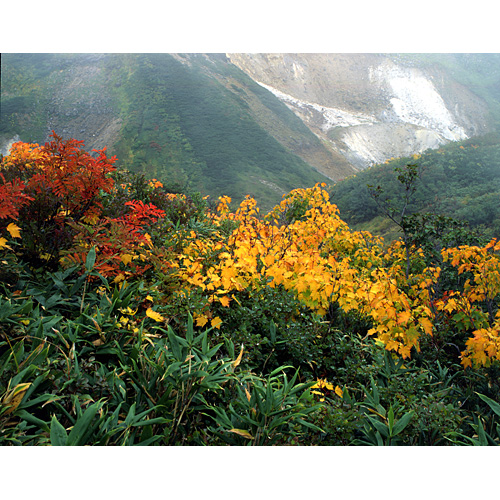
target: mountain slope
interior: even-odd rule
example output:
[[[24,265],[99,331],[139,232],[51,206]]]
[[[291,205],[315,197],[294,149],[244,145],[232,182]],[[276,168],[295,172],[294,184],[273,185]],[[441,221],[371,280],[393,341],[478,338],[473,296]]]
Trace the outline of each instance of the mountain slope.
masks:
[[[500,116],[500,102],[498,88],[500,81],[500,59],[494,55],[433,54],[429,55],[367,54],[229,54],[230,60],[288,105],[329,148],[333,154],[359,169],[382,162],[389,158],[418,153],[452,141],[461,140],[492,131]]]
[[[4,148],[16,137],[26,141],[44,142],[53,128],[60,135],[84,140],[88,148],[108,147],[109,151],[118,156],[120,165],[159,179],[174,187],[189,187],[213,195],[227,194],[239,201],[247,194],[254,194],[263,207],[269,207],[281,199],[281,195],[296,187],[309,186],[328,179],[292,150],[290,144],[296,143],[296,149],[315,151],[321,157],[323,145],[279,100],[256,84],[221,55],[118,54],[78,55],[19,55],[9,54],[2,57],[2,123],[0,131]],[[267,125],[261,126],[255,114],[267,115]],[[275,128],[277,139],[270,133],[272,120],[280,125]]]

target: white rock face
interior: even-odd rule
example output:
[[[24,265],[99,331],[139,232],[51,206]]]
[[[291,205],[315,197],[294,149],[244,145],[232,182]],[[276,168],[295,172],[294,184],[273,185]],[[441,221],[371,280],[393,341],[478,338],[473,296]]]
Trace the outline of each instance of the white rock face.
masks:
[[[436,131],[419,128],[411,124],[388,124],[380,123],[372,126],[356,127],[349,128],[342,134],[337,147],[342,148],[342,153],[354,164],[361,168],[366,168],[374,164],[381,163],[394,156],[395,150],[398,156],[410,156],[418,152],[437,148],[446,142]]]
[[[385,62],[377,68],[368,68],[370,83],[384,95],[388,105],[378,116],[374,114],[358,113],[303,100],[297,98],[262,82],[257,82],[281,100],[312,128],[317,127],[326,135],[328,131],[338,128],[346,129],[336,134],[336,139],[329,139],[333,148],[340,152],[359,168],[365,168],[374,164],[383,162],[391,157],[410,155],[431,148],[436,148],[449,141],[463,140],[469,137],[447,108],[442,98],[431,81],[418,69],[400,67],[389,62]],[[294,63],[293,70],[295,76],[299,74],[298,66]]]
[[[337,156],[342,155],[354,169],[362,169],[393,157],[410,156],[452,141],[462,140],[487,131],[486,119],[487,109],[486,104],[468,89],[456,82],[444,71],[434,68],[425,69],[400,63],[395,58],[374,54],[229,54],[230,59],[258,83],[283,101]]]
[[[313,116],[315,112],[319,113],[323,119],[320,128],[325,132],[332,128],[339,127],[346,127],[376,122],[375,117],[365,114],[348,112],[337,108],[327,107],[313,102],[303,101],[261,82],[256,82],[271,92],[290,107],[291,109],[298,108],[306,115]]]
[[[434,131],[448,141],[462,140],[468,138],[466,132],[457,122],[446,106],[443,99],[431,81],[419,69],[400,67],[388,61],[375,68],[369,68],[370,81],[379,86],[387,85],[392,95],[390,102],[393,111],[399,121],[408,123]]]

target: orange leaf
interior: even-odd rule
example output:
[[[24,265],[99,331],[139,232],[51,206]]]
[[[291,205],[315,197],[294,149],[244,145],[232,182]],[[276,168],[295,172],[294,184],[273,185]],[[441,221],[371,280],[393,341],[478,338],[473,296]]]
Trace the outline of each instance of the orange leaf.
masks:
[[[433,328],[432,322],[429,319],[425,318],[421,318],[419,322],[422,327],[427,334],[431,336],[432,336],[432,332]]]
[[[244,349],[242,344],[240,353],[236,360],[235,360],[233,364],[235,368],[240,364],[242,357]]]
[[[397,323],[398,325],[402,324],[406,324],[409,320],[411,316],[411,312],[407,310],[405,311],[403,311],[399,314],[398,315]]]
[[[228,307],[230,302],[230,298],[228,296],[224,296],[219,298],[220,303],[225,307]]]

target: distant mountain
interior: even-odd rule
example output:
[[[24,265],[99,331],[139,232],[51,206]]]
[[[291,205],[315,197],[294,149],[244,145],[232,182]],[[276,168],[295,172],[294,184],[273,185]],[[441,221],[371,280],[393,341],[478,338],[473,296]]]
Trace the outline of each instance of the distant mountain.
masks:
[[[253,194],[263,208],[269,208],[291,189],[311,185],[319,181],[337,181],[388,158],[409,155],[495,130],[500,120],[500,57],[494,54],[417,55],[375,54],[2,54],[0,126],[0,152],[5,153],[13,141],[45,142],[53,129],[61,136],[84,140],[88,149],[107,147],[110,153],[118,156],[118,165],[158,178],[173,189],[193,189],[215,196],[227,193],[238,202],[247,194]]]
[[[462,140],[492,131],[500,121],[500,54],[229,54],[231,61],[285,103],[328,147],[339,163],[346,161],[357,169],[362,169],[390,158],[408,155],[436,148],[451,141]]]

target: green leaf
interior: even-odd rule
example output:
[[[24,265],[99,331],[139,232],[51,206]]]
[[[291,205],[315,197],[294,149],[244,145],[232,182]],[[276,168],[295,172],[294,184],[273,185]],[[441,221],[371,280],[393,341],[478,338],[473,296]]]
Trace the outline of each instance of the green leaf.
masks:
[[[483,426],[479,420],[476,428],[479,440],[479,445],[482,446],[488,446],[488,441]]]
[[[126,418],[125,419],[124,424],[128,427],[132,425],[135,417],[135,413],[136,403],[134,402],[131,406],[128,413]]]
[[[26,421],[27,422],[35,425],[42,429],[45,432],[49,433],[50,429],[46,422],[42,420],[35,417],[25,410],[18,410],[16,416],[21,419]]]
[[[270,339],[272,344],[274,344],[276,341],[276,326],[273,320],[271,320],[270,323]]]
[[[169,423],[169,419],[162,417],[157,417],[152,419],[140,421],[133,424],[134,427],[149,426],[155,425],[158,424],[165,424]]]
[[[188,319],[188,320],[186,332],[186,339],[189,345],[192,345],[193,343],[194,334],[193,319],[192,315],[189,312]]]
[[[87,255],[85,265],[86,271],[89,272],[92,270],[95,264],[96,258],[96,253],[95,246],[90,249],[90,250]]]
[[[296,418],[295,421],[306,427],[307,427],[315,431],[316,431],[324,433],[327,431],[325,431],[319,427],[312,423],[300,418]]]
[[[368,418],[370,422],[381,435],[386,438],[389,437],[389,434],[387,425],[379,421],[372,417],[368,417]]]
[[[167,333],[171,350],[176,360],[180,362],[184,362],[186,356],[183,356],[181,347],[179,341],[180,338],[174,333],[170,326],[167,328]]]
[[[282,372],[288,368],[295,368],[291,365],[284,365],[286,366],[281,366],[272,371],[270,375],[269,374],[269,378],[271,378]]]
[[[496,415],[500,417],[500,404],[486,396],[482,394],[476,393],[483,401],[487,403]]]
[[[411,411],[402,416],[395,424],[393,428],[392,436],[396,436],[397,435],[404,430],[411,420],[413,416],[413,412]]]
[[[50,439],[52,446],[66,446],[67,444],[68,437],[65,429],[62,425],[57,419],[55,415],[52,418],[50,428]]]
[[[96,414],[102,405],[102,402],[97,402],[88,407],[81,417],[77,420],[70,433],[67,440],[68,445],[74,446],[78,446],[83,445],[84,438]]]

